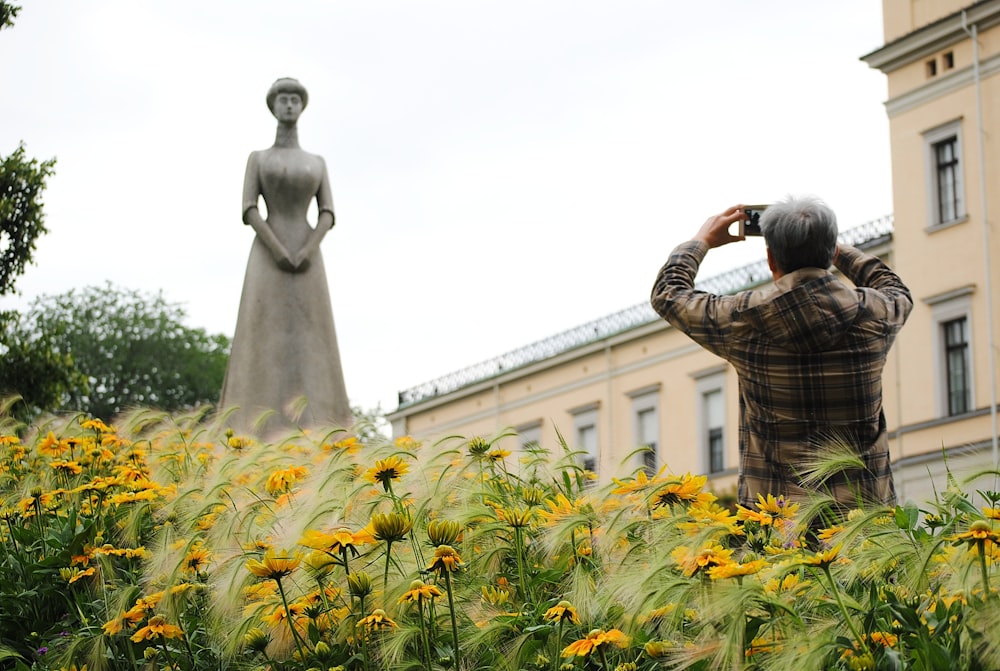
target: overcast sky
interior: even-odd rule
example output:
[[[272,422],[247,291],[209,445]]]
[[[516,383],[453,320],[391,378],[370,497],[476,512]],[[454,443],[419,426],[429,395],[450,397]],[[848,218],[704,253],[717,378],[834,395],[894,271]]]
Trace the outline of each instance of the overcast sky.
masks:
[[[238,1],[23,0],[15,27],[0,32],[0,154],[7,155],[23,140],[31,157],[58,159],[44,199],[48,234],[39,241],[35,262],[19,280],[20,296],[0,300],[0,308],[23,306],[35,296],[106,283],[162,294],[187,310],[188,325],[232,337],[253,230],[241,223],[242,182],[248,153],[272,144],[276,124],[266,107],[265,92],[276,77],[295,76],[309,89],[309,104],[298,125],[302,147],[327,159],[338,224],[322,243],[347,385],[352,404],[394,410],[398,391],[647,300],[656,272],[674,245],[689,238],[708,216],[738,202],[768,202],[790,193],[819,194],[837,211],[842,230],[892,212],[885,78],[858,59],[882,45],[881,3],[869,0],[828,3],[785,0],[676,2],[643,0]],[[764,257],[761,240],[753,240],[710,253],[701,278]]]

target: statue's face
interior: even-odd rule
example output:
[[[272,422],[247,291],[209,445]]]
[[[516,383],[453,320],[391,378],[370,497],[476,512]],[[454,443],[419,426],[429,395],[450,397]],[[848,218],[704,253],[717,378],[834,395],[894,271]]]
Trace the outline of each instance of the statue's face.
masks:
[[[272,112],[279,122],[288,123],[295,123],[302,112],[303,106],[301,98],[299,94],[290,92],[287,93],[283,92],[276,96]]]

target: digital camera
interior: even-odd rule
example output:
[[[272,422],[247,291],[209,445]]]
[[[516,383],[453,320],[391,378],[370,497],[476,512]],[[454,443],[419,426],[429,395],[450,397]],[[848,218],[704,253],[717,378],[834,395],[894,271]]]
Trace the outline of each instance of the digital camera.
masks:
[[[761,236],[762,232],[760,226],[760,218],[764,211],[769,206],[765,205],[753,205],[744,207],[744,211],[748,218],[747,220],[741,221],[741,235],[745,237],[748,236]]]

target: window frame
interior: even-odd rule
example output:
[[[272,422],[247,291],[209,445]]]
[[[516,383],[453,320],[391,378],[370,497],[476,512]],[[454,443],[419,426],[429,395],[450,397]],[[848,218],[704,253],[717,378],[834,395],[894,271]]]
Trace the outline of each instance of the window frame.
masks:
[[[596,402],[574,408],[569,411],[572,417],[573,431],[573,440],[572,448],[577,454],[578,463],[585,469],[592,472],[596,475],[600,473],[601,459],[600,450],[601,444],[600,437],[599,416],[600,402]],[[594,443],[591,450],[590,446],[582,445],[583,439],[583,431],[587,429],[593,429]],[[589,458],[593,463],[593,468],[589,468],[587,464]]]
[[[699,471],[711,477],[727,472],[726,438],[728,434],[726,400],[726,372],[724,366],[719,369],[713,369],[697,376],[695,387],[697,403],[697,415],[699,462]],[[717,391],[721,405],[721,424],[716,426],[710,424],[708,397]],[[712,471],[712,447],[716,439],[721,440],[721,468]]]
[[[927,217],[927,230],[935,230],[965,221],[968,217],[966,205],[962,129],[961,118],[923,132],[923,136],[926,167]],[[942,192],[940,185],[941,166],[938,161],[938,148],[951,140],[954,148],[951,164],[954,171],[952,182],[955,213],[953,217],[945,220],[942,215]]]
[[[932,317],[932,344],[934,356],[934,379],[936,412],[938,417],[947,418],[960,416],[973,411],[976,406],[975,394],[974,335],[971,300],[975,288],[971,285],[924,300],[931,307]],[[965,412],[952,413],[950,403],[951,396],[945,325],[961,319],[965,320],[966,335],[965,350],[965,377],[967,390],[966,399],[968,406]]]
[[[628,393],[631,400],[633,444],[637,447],[646,447],[650,448],[640,454],[638,466],[642,467],[648,477],[653,477],[658,471],[661,463],[660,452],[660,438],[661,434],[659,405],[661,384],[656,384]],[[652,431],[653,435],[651,441],[644,431],[643,417],[651,413],[653,427]]]

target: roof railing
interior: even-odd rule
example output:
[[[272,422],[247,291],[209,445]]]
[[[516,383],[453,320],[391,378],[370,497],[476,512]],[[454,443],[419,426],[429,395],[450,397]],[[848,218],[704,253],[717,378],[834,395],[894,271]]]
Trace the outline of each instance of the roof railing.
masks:
[[[641,326],[660,319],[648,302],[644,302],[567,330],[484,361],[399,392],[398,397],[399,409],[446,394],[510,371]],[[729,294],[769,282],[772,277],[766,260],[760,260],[696,282],[695,288],[721,295]],[[869,248],[892,239],[893,217],[888,215],[841,232],[837,239],[842,243],[861,248]]]

